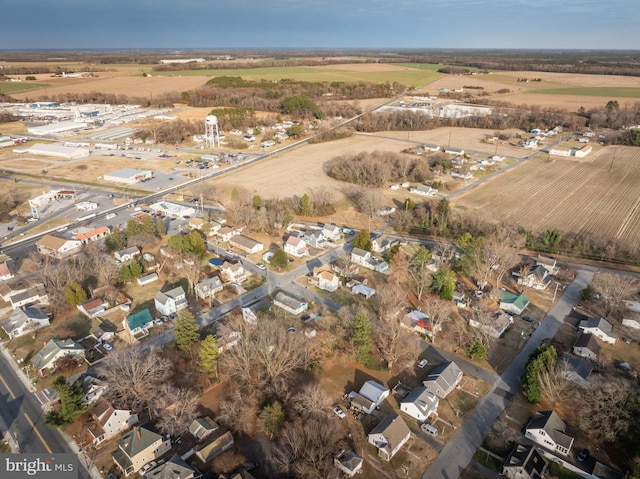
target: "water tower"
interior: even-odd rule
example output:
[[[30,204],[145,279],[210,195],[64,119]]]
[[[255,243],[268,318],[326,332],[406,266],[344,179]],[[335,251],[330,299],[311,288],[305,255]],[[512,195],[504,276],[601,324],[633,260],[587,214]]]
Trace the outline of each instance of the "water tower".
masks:
[[[205,139],[206,147],[211,149],[216,147],[220,148],[220,143],[218,127],[218,118],[214,115],[208,115],[205,119]]]

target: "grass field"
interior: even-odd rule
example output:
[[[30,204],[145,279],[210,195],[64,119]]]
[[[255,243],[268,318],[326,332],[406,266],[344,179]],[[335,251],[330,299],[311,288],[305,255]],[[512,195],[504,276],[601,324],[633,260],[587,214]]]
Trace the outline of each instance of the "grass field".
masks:
[[[36,83],[14,82],[0,82],[0,93],[9,94],[27,91],[40,88],[44,88],[50,86],[47,84]]]
[[[532,90],[531,93],[540,94],[566,95],[583,96],[621,97],[628,98],[640,98],[640,88],[627,87],[574,87],[572,88],[556,88],[548,89]]]

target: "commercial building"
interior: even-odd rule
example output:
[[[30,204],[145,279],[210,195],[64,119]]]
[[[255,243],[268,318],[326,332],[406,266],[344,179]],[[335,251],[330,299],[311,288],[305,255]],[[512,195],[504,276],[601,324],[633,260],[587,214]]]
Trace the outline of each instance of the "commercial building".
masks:
[[[90,152],[88,149],[79,147],[73,147],[55,144],[39,144],[39,143],[27,148],[17,148],[12,151],[22,154],[26,153],[38,156],[45,156],[61,158],[68,160],[82,159],[90,156]]]
[[[133,184],[153,178],[153,172],[150,170],[142,170],[130,168],[125,168],[105,174],[103,177],[105,181],[123,184]]]

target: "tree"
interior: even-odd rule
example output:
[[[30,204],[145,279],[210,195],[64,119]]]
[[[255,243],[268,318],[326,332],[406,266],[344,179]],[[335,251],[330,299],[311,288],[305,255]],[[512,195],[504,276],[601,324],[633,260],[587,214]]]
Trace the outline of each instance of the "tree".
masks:
[[[293,138],[298,138],[304,134],[304,128],[302,124],[295,124],[290,127],[286,130],[287,135]]]
[[[214,380],[217,376],[217,369],[219,353],[219,347],[216,340],[213,335],[207,335],[202,342],[198,351],[200,369],[207,374],[210,380]]]
[[[142,228],[138,220],[134,219],[129,219],[126,225],[125,234],[127,238],[130,238],[142,232]]]
[[[178,312],[174,330],[176,350],[184,352],[189,351],[194,344],[199,341],[200,337],[199,332],[199,327],[192,313],[187,309],[183,309]]]
[[[369,231],[365,229],[361,229],[353,239],[352,243],[355,248],[359,248],[366,251],[371,251],[372,247],[372,242]]]
[[[301,417],[324,417],[330,412],[332,404],[330,397],[319,385],[318,383],[308,383],[292,398],[293,408]]]
[[[221,423],[233,431],[240,434],[253,435],[255,431],[255,427],[257,411],[257,402],[254,395],[236,388],[232,393],[230,397],[221,403],[218,418]]]
[[[159,419],[157,423],[158,427],[162,433],[174,436],[179,436],[187,432],[191,423],[195,420],[198,400],[198,396],[192,391],[184,388],[180,388],[168,383],[163,383],[158,394],[154,396],[153,409],[157,412]]]
[[[540,372],[545,368],[551,367],[557,361],[557,352],[553,346],[541,345],[529,356],[525,371],[521,377],[521,390],[526,399],[531,403],[537,403],[540,399],[542,395],[542,389],[539,377]]]
[[[262,199],[259,195],[255,194],[253,198],[253,208],[257,210],[258,210],[261,208],[262,204]]]
[[[288,263],[288,258],[286,254],[283,249],[279,249],[274,252],[273,256],[269,261],[271,265],[275,267],[279,270],[286,267]]]
[[[432,285],[434,292],[444,299],[449,300],[453,299],[453,293],[455,290],[456,275],[450,270],[445,268],[441,268],[432,275]]]
[[[396,316],[391,318],[380,318],[374,329],[373,341],[386,365],[388,370],[391,370],[398,361],[415,356],[415,351],[409,345],[406,339],[405,329],[400,324]],[[362,346],[362,353],[358,350],[359,354],[369,355],[370,344],[365,353],[364,346]],[[366,363],[361,364],[368,365]]]
[[[304,216],[310,216],[312,212],[311,208],[310,199],[309,195],[306,192],[300,199],[300,203],[299,210],[300,214]]]
[[[618,274],[598,273],[594,278],[592,282],[593,288],[600,294],[605,307],[605,315],[608,317],[616,315],[625,310],[625,305],[624,301],[632,299],[640,287],[639,282],[632,278]]]
[[[269,436],[272,439],[278,435],[284,424],[285,416],[282,406],[279,401],[274,401],[263,408],[260,414],[260,420],[262,428]]]
[[[371,362],[371,342],[373,327],[370,319],[363,312],[357,312],[351,327],[351,338],[356,350],[356,359],[360,364],[367,365]]]
[[[126,246],[126,237],[123,233],[120,228],[116,226],[113,230],[110,235],[105,238],[105,245],[108,251],[112,252],[124,249]]]
[[[449,320],[451,312],[451,303],[435,296],[430,296],[424,301],[423,305],[424,313],[427,314],[432,325],[431,340],[435,345],[437,335],[442,328],[442,325]]]
[[[132,278],[136,278],[140,277],[143,273],[143,269],[141,265],[141,264],[137,262],[139,261],[133,260],[129,263],[129,269]]]
[[[631,381],[621,378],[601,376],[599,381],[590,388],[582,392],[578,397],[578,409],[581,413],[577,415],[582,430],[589,431],[590,436],[598,441],[614,442],[620,433],[624,433],[628,428],[632,419],[632,405],[638,401],[638,389]]]
[[[551,252],[555,252],[562,238],[562,234],[560,231],[553,229],[547,229],[543,234],[541,239],[542,243],[547,251]]]
[[[64,376],[59,376],[53,383],[53,388],[58,392],[60,406],[55,410],[47,414],[45,421],[47,424],[58,427],[62,426],[70,422],[85,410],[85,408],[82,403],[82,399],[85,394],[82,388],[82,383],[78,380],[70,385]]]
[[[120,281],[123,282],[128,282],[132,280],[133,278],[129,265],[125,263],[123,263],[120,267],[119,273],[118,276]]]
[[[101,366],[102,371],[109,386],[108,394],[116,407],[138,410],[147,405],[158,392],[161,385],[167,378],[171,370],[171,364],[169,360],[161,356],[158,352],[154,351],[148,354],[140,354],[137,349],[131,348],[122,350],[113,351],[106,357]]]
[[[77,282],[74,281],[65,288],[65,296],[66,300],[69,305],[74,306],[82,303],[88,300],[87,294],[83,287]]]
[[[158,217],[157,219],[156,217],[155,228],[156,226],[157,235],[160,237],[164,237],[166,234],[166,226],[163,218]]]
[[[484,344],[480,340],[476,340],[471,344],[467,350],[468,356],[473,359],[485,359],[487,354],[487,350]]]
[[[147,214],[146,214],[141,217],[140,222],[140,227],[141,231],[151,235],[157,235],[157,231],[155,221],[154,223],[154,218]]]
[[[429,268],[432,258],[431,252],[425,246],[420,246],[411,261],[410,267],[408,271],[413,283],[418,301],[421,301],[423,293],[432,285],[432,273]]]
[[[463,274],[468,275],[475,269],[477,269],[479,264],[483,262],[482,249],[481,250],[482,237],[475,237],[467,232],[460,236],[456,241],[456,246],[460,251],[459,255],[456,261],[456,266]]]
[[[358,192],[356,197],[356,201],[361,211],[366,214],[369,218],[373,218],[376,214],[376,213],[382,209],[385,203],[385,198],[379,188],[368,188],[367,189],[363,189]]]
[[[312,116],[319,119],[323,116],[322,112],[316,104],[309,98],[303,95],[296,95],[294,96],[287,97],[282,100],[282,112],[297,118],[307,118]]]
[[[554,406],[559,403],[574,398],[579,393],[580,388],[575,385],[570,377],[571,367],[567,360],[559,360],[552,363],[541,369],[538,375],[542,395]]]

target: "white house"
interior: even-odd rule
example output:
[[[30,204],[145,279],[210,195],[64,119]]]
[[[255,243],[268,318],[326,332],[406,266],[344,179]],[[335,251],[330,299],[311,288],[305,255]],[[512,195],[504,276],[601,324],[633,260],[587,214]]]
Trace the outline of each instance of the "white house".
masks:
[[[114,252],[114,258],[123,263],[131,261],[141,254],[140,248],[136,246],[132,246],[125,249]]]
[[[607,321],[602,318],[598,318],[596,317],[581,321],[578,327],[578,330],[583,333],[589,333],[601,340],[614,346],[617,341],[618,335],[612,332],[613,326]]]
[[[334,457],[334,465],[349,477],[353,477],[357,473],[361,472],[363,463],[363,459],[354,452],[342,450],[338,455]]]
[[[513,273],[513,277],[517,277],[517,283],[527,287],[536,289],[537,290],[545,290],[549,285],[551,281],[548,269],[541,265],[532,265],[524,275],[517,273]]]
[[[364,266],[371,257],[371,253],[362,249],[358,248],[353,248],[350,255],[352,263],[359,265]]]
[[[32,357],[31,362],[40,375],[44,375],[48,371],[55,369],[57,361],[65,356],[69,355],[81,360],[85,358],[85,350],[81,345],[70,339],[61,340],[59,339],[50,339],[41,350]]]
[[[331,292],[336,290],[339,286],[339,279],[337,275],[332,271],[330,266],[326,265],[322,265],[324,266],[314,268],[311,279],[309,277],[309,282],[318,286],[318,288]]]
[[[37,240],[36,245],[37,251],[41,254],[61,259],[68,257],[79,252],[82,248],[82,242],[78,240],[74,239],[63,238],[55,235],[48,234]]]
[[[245,271],[243,266],[241,262],[232,263],[225,261],[220,268],[221,274],[225,282],[234,283],[241,283],[247,279]]]
[[[225,225],[218,229],[216,233],[217,238],[221,242],[226,242],[230,241],[232,237],[236,235],[241,233],[244,228],[240,226],[238,227]]]
[[[555,259],[538,255],[536,261],[536,265],[544,267],[550,275],[554,275],[558,273],[559,269],[557,266],[557,263]]]
[[[0,281],[5,281],[14,277],[10,270],[7,261],[0,263]]]
[[[450,147],[445,147],[444,150],[444,152],[448,154],[461,156],[464,155],[464,150],[462,149],[458,149]]]
[[[301,257],[309,255],[308,247],[306,242],[301,238],[290,235],[284,245],[284,251],[289,254],[296,257]]]
[[[535,414],[526,426],[525,435],[529,439],[542,447],[559,453],[567,457],[575,439],[565,433],[566,425],[558,415],[553,411],[540,411]]]
[[[455,389],[462,379],[464,374],[454,361],[444,361],[437,366],[427,377],[425,381],[423,381],[423,385],[439,397],[444,398]]]
[[[368,442],[373,445],[378,449],[378,455],[384,460],[389,461],[411,437],[411,432],[409,428],[399,415],[395,418],[387,417],[380,422],[368,435]]]
[[[525,295],[523,293],[517,294],[509,292],[510,291],[503,290],[501,300],[499,304],[500,309],[501,309],[512,314],[518,315],[522,313],[530,303],[529,298]]]
[[[281,291],[275,295],[274,299],[273,304],[291,313],[291,314],[298,315],[308,309],[308,303]]]
[[[44,327],[49,326],[49,317],[45,312],[40,309],[32,307],[23,307],[15,309],[6,319],[0,321],[0,327],[6,332],[10,339],[18,337]]]
[[[359,409],[368,414],[370,414],[389,396],[390,392],[388,388],[383,385],[372,380],[369,380],[362,386],[359,392],[351,391],[349,395],[352,407]]]
[[[328,240],[334,242],[340,240],[341,236],[341,229],[337,226],[333,224],[325,224],[321,231],[322,235]]]
[[[121,409],[115,409],[104,397],[100,397],[89,411],[93,419],[86,427],[92,437],[92,444],[96,446],[104,442],[129,429],[138,422],[138,417],[129,410]]]
[[[231,247],[235,247],[250,254],[258,252],[264,250],[264,245],[260,242],[249,237],[244,235],[239,234],[232,237],[229,242]]]
[[[437,415],[437,410],[439,403],[438,397],[426,387],[414,388],[400,403],[400,407],[401,411],[422,422],[428,419],[429,417]]]
[[[21,290],[10,295],[8,299],[13,309],[15,309],[27,305],[38,303],[46,303],[48,300],[48,296],[46,293],[43,285],[39,284],[27,290]]]
[[[222,282],[218,276],[212,276],[196,284],[194,290],[196,297],[201,299],[205,299],[214,295],[214,294],[223,290],[223,286]]]
[[[409,192],[415,194],[427,197],[431,197],[435,196],[438,192],[438,190],[426,185],[418,185],[416,186],[412,186],[409,190]]]
[[[367,299],[369,299],[375,295],[376,294],[376,290],[365,285],[360,283],[356,284],[354,284],[351,289],[352,294],[358,294],[362,296]]]
[[[181,285],[166,292],[157,292],[154,298],[155,307],[158,312],[164,315],[169,315],[187,307],[188,305],[185,292]]]
[[[567,148],[555,147],[549,149],[549,153],[550,155],[559,156],[564,156],[566,157],[571,156],[571,149]]]

